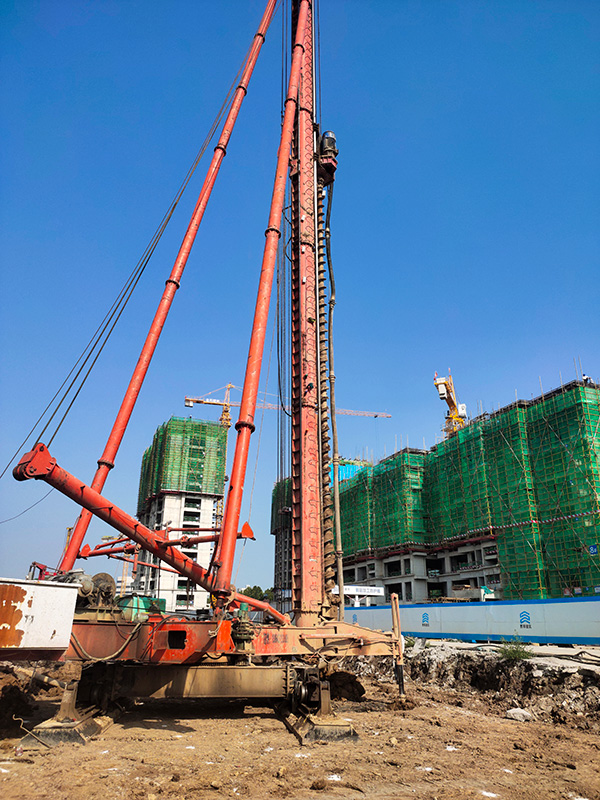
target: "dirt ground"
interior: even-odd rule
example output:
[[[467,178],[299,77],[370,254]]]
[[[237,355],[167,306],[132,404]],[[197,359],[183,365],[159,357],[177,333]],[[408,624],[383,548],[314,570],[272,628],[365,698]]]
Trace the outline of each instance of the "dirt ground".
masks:
[[[334,703],[336,715],[353,721],[359,740],[300,745],[269,708],[255,708],[237,703],[145,703],[128,712],[87,745],[60,745],[52,749],[19,751],[19,729],[14,723],[0,732],[0,796],[5,800],[84,800],[176,800],[235,798],[341,799],[370,798],[374,800],[496,798],[521,800],[600,800],[600,741],[597,712],[572,710],[561,698],[562,716],[534,712],[532,721],[522,722],[505,718],[506,709],[519,699],[514,687],[474,690],[472,677],[486,670],[456,666],[453,679],[423,678],[423,663],[409,669],[419,680],[407,679],[407,704],[399,707],[396,687],[384,673],[360,676],[367,693],[361,701],[339,700]],[[49,717],[56,700],[45,695],[34,715],[25,716],[27,729],[32,727],[35,715]],[[554,684],[542,675],[548,698],[554,698],[561,679],[558,670]],[[568,680],[578,682],[577,668],[567,671]],[[536,664],[529,669],[530,674],[545,672]],[[587,702],[596,688],[586,684]],[[521,707],[528,708],[521,695]]]

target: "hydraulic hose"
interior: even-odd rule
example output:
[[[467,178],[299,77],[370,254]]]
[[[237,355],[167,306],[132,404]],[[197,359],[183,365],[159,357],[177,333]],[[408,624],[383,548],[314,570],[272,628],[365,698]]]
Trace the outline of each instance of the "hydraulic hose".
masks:
[[[335,279],[331,254],[331,231],[330,227],[334,182],[332,181],[328,187],[328,196],[325,226],[325,241],[329,278],[330,289],[328,323],[329,376],[331,419],[333,482],[334,521],[336,565],[339,595],[338,619],[343,621],[344,613],[343,552],[341,534],[341,522],[339,488],[339,452],[335,397],[334,351],[333,342],[333,315],[336,299]]]

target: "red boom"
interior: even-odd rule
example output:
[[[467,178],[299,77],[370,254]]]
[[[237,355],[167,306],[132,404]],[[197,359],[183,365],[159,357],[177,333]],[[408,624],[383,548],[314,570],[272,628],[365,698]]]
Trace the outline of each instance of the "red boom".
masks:
[[[216,588],[226,591],[231,579],[233,565],[235,544],[239,522],[250,438],[254,428],[254,418],[256,407],[271,293],[279,239],[281,235],[280,229],[298,97],[300,74],[308,27],[309,9],[309,0],[301,0],[280,143],[268,226],[265,233],[266,239],[241,403],[239,420],[236,424],[237,438],[222,533],[215,561],[217,571]]]
[[[152,531],[88,486],[60,467],[52,457],[44,444],[38,443],[34,450],[24,455],[13,471],[16,480],[41,479],[141,546],[175,569],[182,575],[210,592],[214,592],[216,588],[207,571],[168,542],[163,531]],[[250,606],[266,612],[276,620],[285,624],[290,622],[287,617],[274,609],[270,605],[231,591],[232,587],[228,586],[220,591],[228,594],[230,599],[236,602],[247,602]]]
[[[168,279],[148,334],[102,455],[98,462],[98,467],[91,485],[93,489],[101,492],[109,472],[113,468],[115,459],[168,314],[180,281],[224,156],[251,76],[278,0],[269,0],[248,56],[240,82],[236,90],[218,143],[215,148],[209,169],[175,263]],[[91,514],[84,509],[79,516],[58,569],[62,571],[69,571],[73,567],[91,520]]]

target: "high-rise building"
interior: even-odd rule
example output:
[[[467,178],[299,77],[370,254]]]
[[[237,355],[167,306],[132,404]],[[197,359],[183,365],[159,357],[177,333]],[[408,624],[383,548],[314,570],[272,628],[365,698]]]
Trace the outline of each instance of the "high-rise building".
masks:
[[[187,532],[193,536],[197,528],[216,529],[221,525],[225,477],[227,428],[216,422],[173,417],[157,429],[152,444],[145,452],[142,459],[137,515],[141,522],[152,530],[169,529],[169,539],[178,539]],[[208,608],[209,598],[205,590],[188,583],[187,579],[177,573],[140,565],[134,581],[134,590],[165,600],[167,611],[195,611]],[[209,567],[214,545],[207,542],[181,546],[181,551],[205,568]],[[142,552],[138,561],[158,565],[158,559],[147,552]]]
[[[418,602],[440,598],[479,599],[483,596],[511,600],[600,595],[600,385],[586,379],[574,381],[530,400],[519,400],[492,413],[482,415],[429,450],[404,449],[373,466],[365,467],[340,484],[341,529],[344,558],[344,581],[348,584],[384,586],[383,603],[395,592],[405,602]],[[276,538],[276,585],[290,593],[289,510],[289,482],[282,481],[274,488],[271,529]]]

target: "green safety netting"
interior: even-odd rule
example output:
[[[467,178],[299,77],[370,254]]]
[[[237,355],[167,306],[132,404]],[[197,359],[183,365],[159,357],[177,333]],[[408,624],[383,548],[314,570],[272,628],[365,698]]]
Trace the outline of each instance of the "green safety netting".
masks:
[[[428,451],[406,448],[374,466],[367,466],[340,484],[341,525],[344,553],[381,555],[406,546],[442,546],[490,535],[496,538],[505,599],[555,597],[571,594],[598,594],[600,586],[600,392],[597,387],[573,383],[530,401],[518,401],[492,414],[482,416]]]
[[[227,428],[215,422],[195,420],[188,418],[173,417],[158,428],[154,436],[152,444],[143,454],[138,497],[138,514],[143,512],[147,500],[163,491],[193,492],[214,495],[223,495],[226,460]]]

